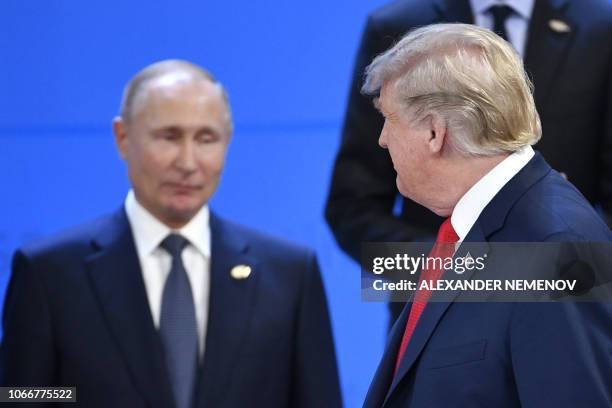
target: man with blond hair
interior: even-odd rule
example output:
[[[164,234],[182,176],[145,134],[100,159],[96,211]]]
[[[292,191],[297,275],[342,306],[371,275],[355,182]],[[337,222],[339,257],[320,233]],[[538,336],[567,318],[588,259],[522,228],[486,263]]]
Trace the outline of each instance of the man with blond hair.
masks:
[[[394,46],[373,60],[367,69],[363,93],[379,95],[373,101],[385,119],[378,144],[389,151],[397,175],[396,184],[401,194],[445,218],[432,252],[439,256],[454,256],[464,243],[612,241],[612,233],[584,197],[531,147],[541,136],[540,120],[536,111],[528,79],[519,56],[510,45],[491,31],[466,24],[436,24],[411,31]],[[388,344],[365,401],[365,407],[573,407],[609,407],[612,396],[612,360],[609,349],[612,339],[612,309],[608,303],[464,303],[457,301],[431,302],[432,292],[418,289],[411,303],[407,304],[391,332]],[[435,281],[445,272],[424,270],[422,277]]]
[[[601,210],[600,214],[612,227],[612,68],[612,2],[608,0],[390,0],[373,10],[367,17],[355,59],[342,130],[341,142],[336,157],[325,212],[326,219],[340,248],[359,263],[361,242],[410,241],[432,240],[443,219],[421,205],[400,195],[395,184],[395,175],[388,153],[375,144],[383,124],[382,119],[367,97],[360,93],[365,68],[376,56],[399,41],[406,32],[428,24],[449,22],[468,23],[492,30],[508,41],[522,57],[527,71],[536,88],[534,98],[541,119],[544,137],[535,146],[551,166],[574,184],[591,203]],[[395,321],[404,306],[399,303],[389,303],[390,323]]]

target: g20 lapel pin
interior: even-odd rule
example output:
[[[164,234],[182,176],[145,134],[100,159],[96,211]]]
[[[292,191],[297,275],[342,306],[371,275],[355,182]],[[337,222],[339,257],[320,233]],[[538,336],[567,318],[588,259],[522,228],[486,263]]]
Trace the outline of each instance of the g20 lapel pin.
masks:
[[[561,20],[555,19],[551,19],[549,22],[549,26],[552,31],[559,33],[567,33],[571,31],[571,29],[569,25],[565,22]]]
[[[237,280],[241,280],[245,279],[249,277],[252,271],[252,268],[248,265],[240,264],[242,265],[237,265],[232,268],[230,272],[231,277]]]

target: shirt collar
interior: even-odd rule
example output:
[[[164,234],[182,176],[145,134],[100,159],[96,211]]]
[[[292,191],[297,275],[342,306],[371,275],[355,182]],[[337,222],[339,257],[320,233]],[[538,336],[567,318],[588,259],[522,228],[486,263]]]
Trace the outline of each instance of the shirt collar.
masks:
[[[184,237],[205,257],[210,257],[210,232],[209,221],[210,215],[208,206],[204,205],[198,213],[184,226],[177,230],[173,230],[161,222],[140,204],[137,200],[132,190],[130,190],[125,201],[125,208],[133,233],[136,246],[139,253],[143,255],[150,255],[160,244],[167,235],[173,232],[180,234]]]
[[[451,218],[452,225],[461,241],[463,241],[482,212],[487,205],[504,186],[511,179],[531,160],[535,153],[531,146],[527,146],[510,155],[492,169],[476,183],[463,195],[454,208]]]
[[[471,5],[474,15],[481,14],[485,14],[490,7],[494,5],[507,5],[513,8],[515,12],[525,19],[529,20],[531,17],[534,5],[535,0],[470,0]]]

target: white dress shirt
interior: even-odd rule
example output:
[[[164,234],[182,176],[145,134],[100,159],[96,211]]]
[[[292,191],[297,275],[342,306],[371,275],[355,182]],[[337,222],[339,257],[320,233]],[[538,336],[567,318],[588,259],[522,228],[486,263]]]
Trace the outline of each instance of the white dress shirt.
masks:
[[[492,5],[507,5],[513,8],[514,12],[507,18],[505,26],[509,41],[517,51],[521,57],[524,57],[529,24],[533,9],[535,0],[470,0],[472,11],[474,15],[475,24],[481,27],[493,30],[494,23],[493,16],[488,10]]]
[[[125,201],[125,208],[134,238],[150,308],[155,326],[159,329],[160,323],[162,296],[165,283],[170,271],[172,258],[168,252],[159,246],[169,233],[176,233],[181,235],[189,241],[182,253],[182,260],[189,279],[194,301],[200,356],[204,356],[204,350],[208,313],[208,305],[210,286],[210,242],[209,211],[208,206],[204,206],[188,224],[178,230],[173,230],[161,222],[138,203],[131,189]]]
[[[459,242],[463,241],[478,218],[483,210],[495,196],[531,159],[535,153],[531,146],[527,146],[510,155],[491,170],[467,191],[461,198],[456,205],[451,216],[451,223],[455,231],[459,237]]]

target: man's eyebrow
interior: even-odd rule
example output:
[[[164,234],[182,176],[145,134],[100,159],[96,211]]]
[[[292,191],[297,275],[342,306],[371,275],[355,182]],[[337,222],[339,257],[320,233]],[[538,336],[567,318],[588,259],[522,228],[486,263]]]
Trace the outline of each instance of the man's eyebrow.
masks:
[[[152,129],[152,132],[157,133],[170,132],[177,133],[181,132],[181,131],[180,127],[172,125],[169,125],[165,126],[161,126],[157,128]]]
[[[221,132],[221,131],[213,126],[207,125],[200,126],[196,128],[190,129],[186,129],[180,126],[174,125],[165,125],[151,130],[154,133],[162,133],[166,132],[181,133],[184,131],[194,131],[197,133],[202,133],[217,134]]]

